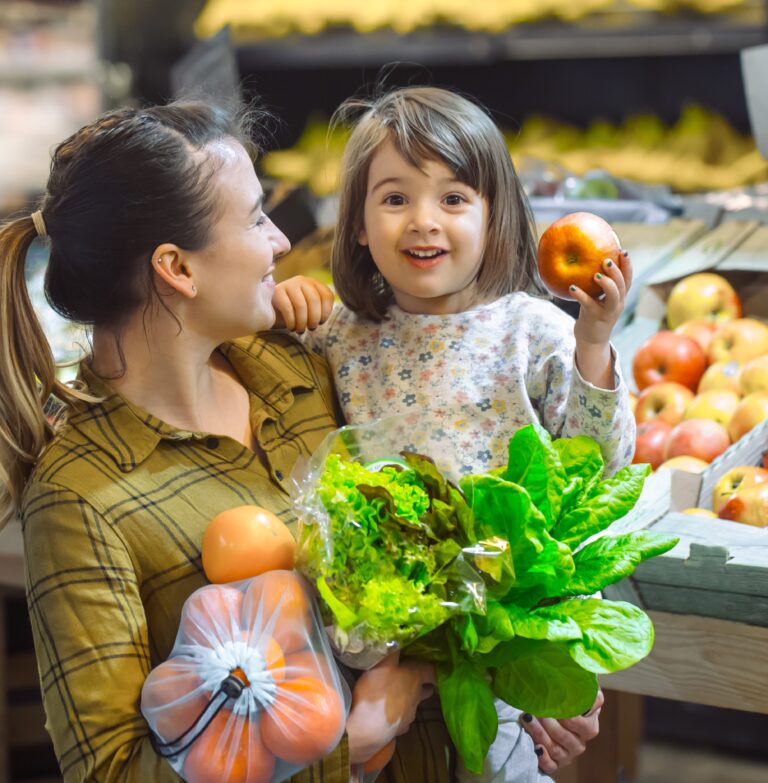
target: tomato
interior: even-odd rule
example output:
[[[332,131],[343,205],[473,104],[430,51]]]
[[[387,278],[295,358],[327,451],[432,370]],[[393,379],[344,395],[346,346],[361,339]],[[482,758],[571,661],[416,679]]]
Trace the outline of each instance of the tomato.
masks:
[[[158,736],[166,742],[175,740],[194,724],[209,703],[211,694],[199,689],[202,683],[190,663],[171,659],[160,664],[150,672],[143,686],[141,694],[141,710]]]
[[[286,655],[305,648],[310,640],[312,631],[310,603],[305,591],[301,577],[290,571],[271,571],[253,580],[246,590],[243,602],[242,617],[243,626],[257,637],[264,629],[274,637]]]
[[[344,704],[335,688],[314,677],[301,677],[287,680],[279,685],[275,702],[263,713],[261,721],[261,735],[265,745],[275,755],[291,764],[306,764],[323,757],[337,745],[344,733],[346,718]]]
[[[234,633],[239,633],[243,595],[239,589],[225,585],[208,585],[194,592],[186,601],[182,611],[181,629],[186,641],[212,647],[221,642],[233,638]]]
[[[245,505],[224,511],[216,515],[207,526],[202,539],[202,561],[204,570],[209,580],[214,583],[232,582],[257,576],[267,571],[278,569],[292,569],[295,561],[295,540],[286,526],[275,514],[259,506]]]
[[[206,729],[192,744],[184,761],[184,777],[187,783],[268,783],[273,776],[276,760],[261,739],[258,723],[222,710],[214,718]]]

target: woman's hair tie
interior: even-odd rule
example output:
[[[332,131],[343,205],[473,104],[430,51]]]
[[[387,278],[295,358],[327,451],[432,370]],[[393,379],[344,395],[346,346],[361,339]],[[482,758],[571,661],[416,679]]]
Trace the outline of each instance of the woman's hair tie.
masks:
[[[37,210],[31,214],[31,218],[34,224],[36,230],[39,237],[47,237],[47,232],[46,225],[44,220],[42,210]]]

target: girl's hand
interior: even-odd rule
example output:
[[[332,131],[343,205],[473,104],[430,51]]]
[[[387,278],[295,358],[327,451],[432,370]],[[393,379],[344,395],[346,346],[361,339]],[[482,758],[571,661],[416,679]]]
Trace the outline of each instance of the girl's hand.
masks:
[[[551,774],[560,768],[569,764],[586,749],[586,743],[596,737],[599,732],[599,714],[605,699],[602,691],[598,690],[597,698],[591,709],[582,716],[565,720],[558,720],[550,718],[536,718],[526,714],[521,719],[521,725],[533,740],[536,753],[539,758],[539,767],[545,774]]]
[[[580,303],[580,313],[574,327],[577,366],[583,378],[597,387],[608,389],[613,387],[613,368],[609,344],[612,331],[624,309],[626,296],[632,281],[632,266],[627,251],[623,251],[618,264],[606,259],[603,264],[603,272],[597,274],[595,278],[605,295],[598,301],[580,289],[572,286],[572,295]]]
[[[305,276],[295,276],[276,285],[272,303],[277,315],[275,327],[302,333],[307,329],[314,329],[330,317],[334,302],[334,292],[324,283]]]
[[[603,262],[603,271],[594,276],[596,281],[606,296],[598,300],[576,287],[572,287],[572,295],[580,304],[580,312],[575,328],[576,339],[585,344],[605,344],[609,342],[613,328],[624,309],[626,294],[632,283],[632,267],[627,251],[623,251],[618,264],[614,264],[611,260],[607,259]]]
[[[399,735],[406,733],[414,719],[420,702],[432,694],[435,681],[434,667],[428,664],[414,661],[399,662],[399,651],[386,658],[374,667],[361,675],[353,689],[352,705],[347,722],[347,731],[351,764],[363,764],[386,744]]]

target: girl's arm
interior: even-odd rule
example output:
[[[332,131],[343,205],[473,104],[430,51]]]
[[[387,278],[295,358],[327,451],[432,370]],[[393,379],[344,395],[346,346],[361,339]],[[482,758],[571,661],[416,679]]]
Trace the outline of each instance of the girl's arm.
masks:
[[[627,292],[631,286],[632,276],[632,266],[628,255],[625,250],[617,265],[607,258],[603,265],[603,272],[597,274],[595,279],[604,292],[604,297],[598,301],[574,286],[571,287],[572,294],[580,305],[580,314],[573,329],[576,342],[576,364],[582,377],[589,383],[601,389],[614,389],[614,371],[610,340],[613,329],[623,311]]]

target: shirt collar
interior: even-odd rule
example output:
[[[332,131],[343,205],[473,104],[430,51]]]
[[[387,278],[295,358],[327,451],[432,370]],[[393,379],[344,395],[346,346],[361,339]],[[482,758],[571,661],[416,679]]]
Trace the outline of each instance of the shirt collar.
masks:
[[[111,456],[122,471],[129,473],[150,456],[162,439],[174,441],[201,438],[207,434],[181,430],[161,420],[118,394],[83,361],[79,368],[78,380],[95,396],[102,400],[72,412],[67,424]],[[314,388],[315,384],[310,376],[300,373],[291,362],[289,353],[285,348],[258,336],[225,343],[220,349],[228,359],[250,393],[260,398],[266,408],[271,408],[274,418],[292,406],[294,392]]]

